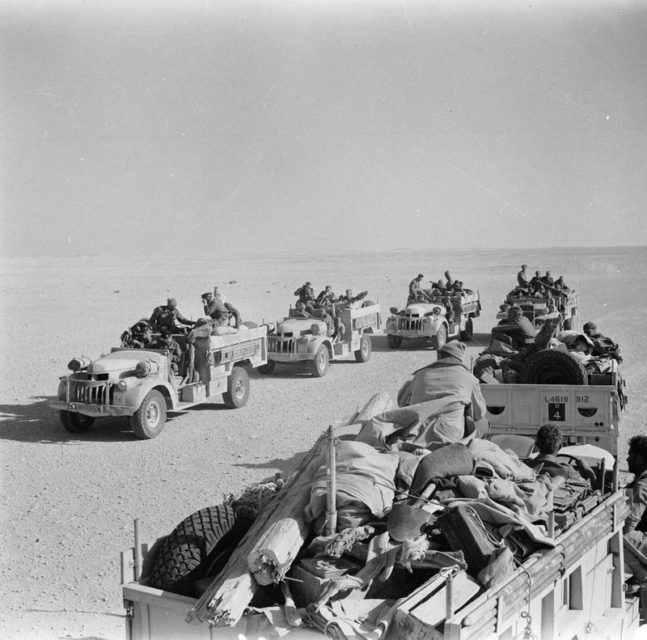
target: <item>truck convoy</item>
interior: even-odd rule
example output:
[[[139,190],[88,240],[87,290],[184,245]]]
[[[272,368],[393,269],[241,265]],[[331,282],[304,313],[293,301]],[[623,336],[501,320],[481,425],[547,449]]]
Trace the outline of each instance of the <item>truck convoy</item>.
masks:
[[[496,317],[499,320],[506,319],[511,304],[521,307],[524,316],[528,318],[536,329],[540,329],[548,318],[559,315],[559,330],[579,330],[578,303],[577,292],[573,290],[563,291],[551,290],[545,287],[541,293],[530,294],[529,292],[519,288],[512,290],[501,305]]]
[[[305,365],[313,376],[322,377],[326,375],[331,360],[342,358],[353,354],[358,362],[367,362],[371,356],[371,346],[370,335],[381,328],[380,305],[370,302],[347,305],[335,305],[334,317],[325,309],[314,308],[306,318],[296,309],[290,309],[288,316],[276,324],[276,329],[268,337],[268,363],[258,369],[261,373],[271,374],[278,364],[293,365]]]
[[[67,365],[73,373],[61,377],[56,400],[50,401],[49,406],[59,411],[61,423],[67,431],[77,434],[86,432],[97,418],[112,416],[128,416],[135,436],[141,439],[149,439],[158,436],[164,428],[167,411],[181,411],[221,395],[226,407],[235,408],[244,406],[249,396],[249,377],[246,368],[255,368],[267,363],[267,325],[251,328],[244,326],[234,332],[221,335],[211,335],[210,328],[197,336],[192,344],[188,344],[186,335],[174,335],[175,340],[182,346],[186,357],[179,375],[174,375],[168,350],[146,348],[117,348],[93,361],[87,358],[75,358]]]
[[[124,556],[123,592],[130,640],[173,638],[219,638],[322,637],[400,640],[568,639],[585,637],[592,629],[602,638],[631,638],[640,618],[638,598],[625,596],[622,530],[628,507],[619,485],[617,457],[621,407],[617,385],[481,384],[491,427],[486,441],[466,432],[466,439],[425,452],[401,444],[398,433],[417,433],[431,414],[429,402],[394,410],[386,394],[377,394],[346,426],[325,431],[286,484],[270,499],[246,501],[262,506],[232,541],[226,535],[242,517],[242,498],[217,508],[219,531],[194,514],[149,549],[136,539],[136,547]],[[577,468],[583,459],[594,472],[592,480],[571,479],[553,484],[542,475],[528,475],[522,460],[529,457],[538,427],[550,421],[558,423],[566,441],[559,458]],[[198,572],[183,559],[201,557],[188,551],[187,534],[201,532],[195,546],[203,549]],[[371,507],[349,499],[343,492],[356,490],[364,477]],[[439,475],[425,487],[416,481],[420,469],[432,469]],[[467,450],[473,457],[457,476]],[[211,540],[205,551],[201,536]],[[191,570],[196,582],[185,582]],[[314,526],[323,520],[325,532]],[[160,570],[160,557],[169,567]],[[439,468],[454,469],[441,475]]]
[[[480,316],[481,306],[479,293],[467,290],[462,292],[443,297],[434,302],[412,302],[402,309],[391,308],[392,315],[387,319],[385,330],[388,346],[393,349],[399,349],[405,340],[421,339],[431,341],[433,347],[437,350],[443,346],[447,340],[458,337],[465,342],[471,340],[473,333],[473,319]]]

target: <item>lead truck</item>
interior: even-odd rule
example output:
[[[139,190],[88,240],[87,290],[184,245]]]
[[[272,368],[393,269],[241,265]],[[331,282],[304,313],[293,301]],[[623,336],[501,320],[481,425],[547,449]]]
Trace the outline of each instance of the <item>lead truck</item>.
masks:
[[[393,541],[369,548],[369,556],[356,553],[362,544],[358,538],[335,566],[302,560],[280,581],[300,551],[286,542],[298,532],[299,513],[304,503],[292,503],[309,462],[331,446],[324,433],[285,486],[259,513],[245,536],[214,550],[210,563],[215,569],[196,592],[173,593],[157,586],[149,547],[139,542],[122,557],[122,587],[129,640],[196,638],[255,640],[283,637],[308,638],[326,637],[401,640],[561,639],[588,638],[631,639],[643,616],[638,598],[625,595],[622,530],[628,510],[624,491],[619,488],[617,457],[621,406],[616,385],[481,384],[492,432],[487,436],[504,448],[527,453],[539,426],[549,421],[558,423],[566,441],[560,455],[565,462],[585,459],[595,471],[596,482],[570,510],[558,511],[557,488],[545,531],[551,544],[534,548],[488,589],[483,587],[450,559],[427,573],[402,574],[406,584],[419,576],[408,594],[390,598],[379,586],[385,567],[378,562],[376,570],[365,572],[394,548]],[[312,606],[331,585],[324,577],[336,579],[363,556],[366,567],[340,584],[347,588],[322,607]],[[187,519],[174,533],[182,534],[173,548],[187,559]],[[358,424],[338,428],[333,436],[339,441],[355,438]],[[367,593],[356,590],[358,580],[377,575]],[[381,412],[370,410],[371,401],[352,424]],[[203,532],[205,519],[190,530]],[[155,543],[170,545],[171,534]],[[329,473],[334,477],[335,464],[328,462]],[[266,599],[251,600],[261,592]],[[466,558],[474,549],[464,548]],[[175,562],[173,579],[180,565]],[[328,460],[335,460],[329,449]]]
[[[112,417],[125,417],[129,419],[135,436],[141,439],[150,439],[160,435],[165,425],[167,412],[184,410],[201,403],[222,397],[224,404],[231,409],[245,406],[249,396],[250,386],[247,370],[267,363],[267,325],[250,328],[245,326],[225,335],[203,335],[196,337],[194,344],[187,344],[185,335],[174,336],[184,349],[181,376],[172,371],[169,353],[162,349],[120,347],[94,360],[83,357],[72,359],[68,366],[73,373],[61,377],[56,400],[50,401],[49,406],[58,411],[62,425],[68,432],[79,434],[88,431],[97,418]]]

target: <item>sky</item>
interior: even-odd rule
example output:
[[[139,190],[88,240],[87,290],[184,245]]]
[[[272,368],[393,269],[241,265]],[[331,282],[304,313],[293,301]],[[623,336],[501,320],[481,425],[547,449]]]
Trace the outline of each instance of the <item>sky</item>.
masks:
[[[617,0],[286,1],[0,0],[0,254],[4,257],[98,255],[197,255],[440,248],[647,245],[647,37],[647,3]]]

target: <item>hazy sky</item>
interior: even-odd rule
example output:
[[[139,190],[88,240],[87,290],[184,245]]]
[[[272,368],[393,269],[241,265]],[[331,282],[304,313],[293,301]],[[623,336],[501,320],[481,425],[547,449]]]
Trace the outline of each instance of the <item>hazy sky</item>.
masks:
[[[140,1],[0,0],[1,250],[3,256],[103,254],[204,254],[327,249],[482,246],[647,245],[647,3],[618,0],[416,1]]]

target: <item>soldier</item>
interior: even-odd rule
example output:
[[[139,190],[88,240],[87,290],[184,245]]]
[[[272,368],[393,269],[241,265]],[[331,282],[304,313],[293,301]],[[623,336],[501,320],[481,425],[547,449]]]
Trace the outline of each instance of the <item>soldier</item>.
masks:
[[[409,284],[409,293],[407,303],[416,302],[428,302],[430,298],[426,291],[423,290],[421,285],[424,274],[418,274],[418,276],[412,280]]]
[[[161,331],[160,336],[154,346],[157,349],[163,349],[168,352],[169,360],[173,374],[178,375],[182,356],[182,349],[172,336],[172,332],[165,326]]]
[[[177,302],[175,298],[167,298],[167,305],[162,305],[155,308],[150,318],[149,322],[153,331],[159,331],[164,327],[168,327],[172,332],[181,333],[185,333],[185,328],[179,325],[191,326],[195,325],[194,321],[185,318],[180,312],[177,307]]]
[[[521,264],[521,270],[517,274],[518,286],[523,287],[527,287],[529,284],[528,276],[527,275],[526,270],[528,266],[527,264]]]
[[[583,329],[584,333],[590,338],[593,343],[593,348],[592,355],[597,356],[608,356],[620,363],[624,360],[620,354],[620,347],[610,338],[600,333],[595,323],[589,321],[584,324]]]
[[[487,429],[486,406],[478,381],[470,372],[465,362],[465,345],[460,342],[448,342],[439,349],[437,361],[413,373],[413,379],[407,382],[398,393],[398,406],[406,406],[429,401],[447,402],[447,407],[435,420],[434,429],[436,434],[449,441],[458,441],[465,436],[465,413],[477,424],[477,433],[484,434]]]
[[[305,303],[299,300],[295,303],[295,314],[294,312],[295,317],[312,318],[311,313],[307,309]]]
[[[203,307],[204,313],[215,321],[216,325],[228,325],[231,317],[235,318],[235,327],[238,328],[241,323],[240,314],[233,306],[227,303],[223,302],[221,297],[215,297],[210,291],[202,294]]]
[[[501,339],[501,336],[508,336],[517,350],[521,350],[533,343],[537,332],[528,318],[524,316],[521,308],[517,305],[513,305],[509,308],[507,318],[501,320],[497,326],[492,329],[492,337],[496,339]]]
[[[122,333],[121,338],[122,346],[129,348],[145,348],[151,345],[152,338],[150,325],[146,319],[141,319],[128,330]]]
[[[540,270],[536,270],[533,278],[529,281],[529,286],[532,292],[538,292],[543,290],[543,282]]]
[[[294,291],[294,295],[298,297],[299,301],[303,302],[308,312],[312,312],[314,308],[315,299],[314,290],[310,282],[308,281],[301,287]]]
[[[334,293],[330,285],[326,285],[325,289],[320,292],[315,302],[315,306],[319,308],[328,308],[332,306],[337,301],[337,297]]]
[[[542,279],[543,284],[550,287],[553,287],[555,283],[554,284],[554,280],[552,277],[551,271],[547,270],[544,277]]]
[[[647,580],[647,439],[647,435],[636,435],[630,438],[627,459],[628,471],[634,475],[634,480],[625,488],[629,498],[629,514],[625,521],[623,532],[624,536],[625,565],[629,572],[633,574],[632,585],[637,588],[638,584]]]
[[[234,323],[235,328],[239,328],[242,323],[240,313],[236,307],[226,301],[225,297],[219,290],[218,286],[214,286],[213,297],[223,303],[230,314],[230,317],[234,317],[235,325]]]

